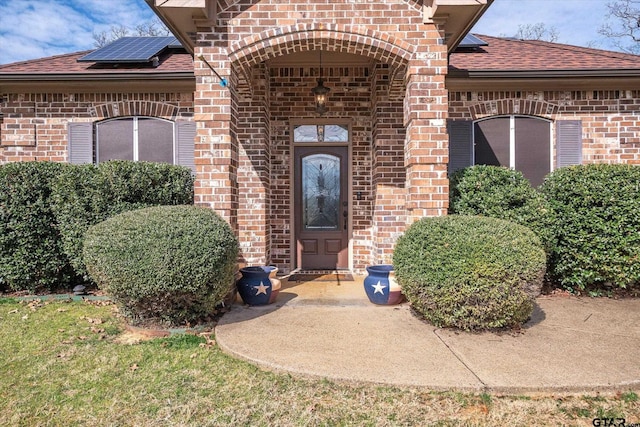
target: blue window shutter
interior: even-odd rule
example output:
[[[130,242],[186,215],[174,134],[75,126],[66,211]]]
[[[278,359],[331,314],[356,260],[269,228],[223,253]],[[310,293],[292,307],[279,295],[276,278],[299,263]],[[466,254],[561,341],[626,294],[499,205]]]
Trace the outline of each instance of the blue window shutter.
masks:
[[[465,120],[448,120],[449,146],[449,158],[448,171],[449,175],[456,171],[472,165],[473,142],[472,137],[473,122]]]
[[[582,124],[581,120],[565,120],[556,122],[556,164],[557,168],[565,166],[580,164],[582,163]]]
[[[68,123],[68,159],[69,163],[76,164],[93,163],[93,123],[89,122],[84,122],[80,123]]]
[[[175,123],[176,157],[176,164],[188,167],[195,173],[194,151],[196,131],[196,123],[187,121],[179,121]]]

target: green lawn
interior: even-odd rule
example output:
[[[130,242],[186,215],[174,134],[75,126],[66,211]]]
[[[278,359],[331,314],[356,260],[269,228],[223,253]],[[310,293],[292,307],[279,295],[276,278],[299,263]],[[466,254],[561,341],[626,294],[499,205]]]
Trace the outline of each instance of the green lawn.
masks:
[[[226,355],[204,337],[181,335],[134,344],[122,343],[123,326],[113,306],[75,302],[20,303],[12,299],[0,298],[0,426],[55,426],[86,425],[90,426],[235,425],[369,425],[373,426],[396,425],[591,425],[594,417],[624,417],[628,424],[640,422],[640,404],[637,394],[630,391],[614,396],[513,396],[431,391],[427,389],[343,384],[328,381],[303,379],[267,372]]]

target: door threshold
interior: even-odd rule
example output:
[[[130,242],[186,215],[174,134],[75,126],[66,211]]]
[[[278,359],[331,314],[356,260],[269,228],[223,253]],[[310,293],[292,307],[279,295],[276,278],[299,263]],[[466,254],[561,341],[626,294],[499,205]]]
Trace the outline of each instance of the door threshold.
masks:
[[[311,270],[301,269],[296,269],[287,276],[285,276],[288,281],[341,281],[353,281],[353,273],[348,269],[340,269],[336,270],[326,269],[315,269]]]

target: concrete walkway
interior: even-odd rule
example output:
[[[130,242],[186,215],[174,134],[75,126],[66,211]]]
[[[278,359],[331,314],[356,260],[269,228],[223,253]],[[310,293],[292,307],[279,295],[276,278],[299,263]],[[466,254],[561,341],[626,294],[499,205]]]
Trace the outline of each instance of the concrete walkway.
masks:
[[[268,369],[337,380],[427,387],[436,390],[456,390],[513,393],[544,392],[578,392],[640,390],[640,300],[589,299],[564,296],[544,296],[539,298],[532,318],[519,333],[469,333],[437,328],[414,317],[407,303],[397,306],[377,306],[368,302],[360,278],[353,282],[328,282],[284,283],[277,302],[271,306],[249,307],[238,301],[216,326],[216,340],[224,351]]]

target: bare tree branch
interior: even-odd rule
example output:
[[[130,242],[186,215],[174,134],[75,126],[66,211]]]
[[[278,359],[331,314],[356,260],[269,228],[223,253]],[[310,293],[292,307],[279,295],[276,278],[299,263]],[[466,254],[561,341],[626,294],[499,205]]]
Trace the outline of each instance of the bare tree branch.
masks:
[[[138,36],[166,36],[170,35],[170,31],[157,19],[137,25],[134,29],[129,28],[122,25],[117,26],[115,25],[110,28],[109,32],[105,31],[97,33],[93,33],[94,45],[97,48],[102,47],[120,38],[134,34]]]
[[[559,35],[558,30],[554,27],[548,27],[543,23],[538,23],[534,24],[518,25],[518,31],[514,37],[519,39],[526,40],[538,40],[552,42],[557,42]]]
[[[600,34],[612,39],[615,46],[624,52],[640,54],[640,0],[620,0],[607,3],[608,12],[607,17],[607,21],[599,30]]]
[[[161,21],[157,19],[140,24],[135,27],[135,30],[139,36],[166,36],[170,35],[170,31],[165,27]]]

